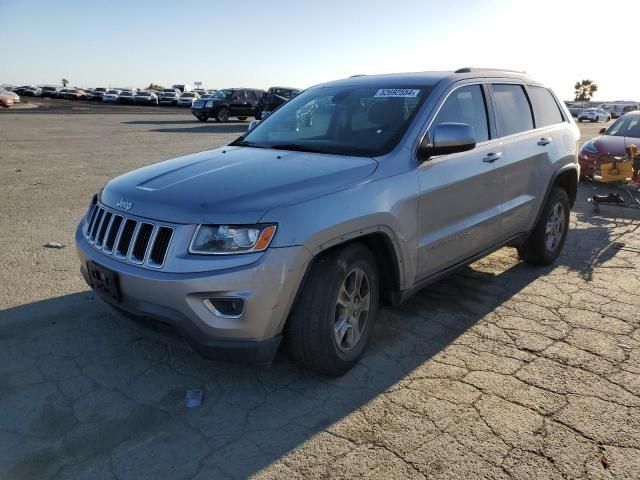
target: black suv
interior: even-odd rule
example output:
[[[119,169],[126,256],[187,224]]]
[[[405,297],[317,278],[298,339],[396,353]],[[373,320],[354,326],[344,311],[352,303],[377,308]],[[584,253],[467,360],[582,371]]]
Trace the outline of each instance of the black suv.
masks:
[[[231,117],[236,117],[241,120],[246,120],[249,116],[254,116],[259,99],[265,93],[264,90],[240,88],[219,89],[212,97],[204,99],[199,99],[194,101],[191,109],[192,114],[200,121],[204,122],[213,117],[218,122],[225,122]]]
[[[109,89],[100,87],[99,88],[95,88],[91,93],[88,98],[91,101],[102,101],[103,96],[107,91]]]

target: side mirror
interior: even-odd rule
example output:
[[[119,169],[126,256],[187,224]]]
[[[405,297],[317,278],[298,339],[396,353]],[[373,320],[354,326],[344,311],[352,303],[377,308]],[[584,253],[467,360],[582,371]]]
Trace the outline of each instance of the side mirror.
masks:
[[[251,121],[248,128],[248,132],[250,132],[262,122],[259,120],[254,120],[252,121]]]
[[[605,134],[606,130],[606,128],[601,128],[599,132],[601,134]]]
[[[434,156],[462,152],[472,150],[476,145],[476,140],[473,127],[470,124],[449,122],[436,125],[431,134],[427,134],[422,141],[418,149],[418,160],[425,161]]]

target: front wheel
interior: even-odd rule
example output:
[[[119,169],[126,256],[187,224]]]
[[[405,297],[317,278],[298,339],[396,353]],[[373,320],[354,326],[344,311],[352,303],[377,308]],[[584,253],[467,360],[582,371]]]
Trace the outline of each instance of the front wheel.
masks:
[[[215,120],[220,123],[223,123],[228,121],[229,117],[229,112],[227,108],[224,107],[219,109],[215,116]]]
[[[379,301],[379,281],[377,265],[374,256],[364,244],[355,243],[322,256],[313,264],[285,328],[285,344],[289,355],[296,364],[326,375],[339,376],[345,373],[357,363],[364,353],[377,313]]]
[[[569,223],[570,202],[565,190],[554,186],[533,231],[529,237],[518,249],[518,253],[521,259],[528,263],[543,266],[552,263],[559,255],[565,242]]]
[[[201,122],[206,122],[208,119],[209,118],[208,115],[200,114],[202,115],[197,115],[196,118]]]

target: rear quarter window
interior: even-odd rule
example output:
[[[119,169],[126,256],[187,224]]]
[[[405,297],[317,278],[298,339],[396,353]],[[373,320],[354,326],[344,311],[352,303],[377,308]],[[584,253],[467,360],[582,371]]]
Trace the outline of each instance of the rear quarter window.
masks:
[[[533,118],[530,106],[522,85],[514,84],[493,84],[492,88],[496,106],[497,114],[502,136],[506,136],[526,131],[533,129]]]
[[[529,95],[533,108],[536,127],[543,127],[560,123],[564,121],[563,117],[557,104],[550,91],[544,87],[534,86],[529,86],[528,89]]]

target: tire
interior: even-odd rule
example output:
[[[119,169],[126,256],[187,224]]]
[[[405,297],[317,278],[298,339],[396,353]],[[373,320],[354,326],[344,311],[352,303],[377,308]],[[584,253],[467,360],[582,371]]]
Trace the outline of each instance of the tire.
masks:
[[[543,266],[551,264],[559,255],[562,250],[568,230],[570,205],[568,196],[565,190],[554,186],[551,191],[535,227],[528,239],[518,248],[518,253],[521,259],[530,264]],[[552,230],[548,236],[547,229]]]
[[[237,118],[241,121],[245,121],[248,117],[239,117]]]
[[[578,122],[581,123],[583,122],[583,119],[582,118],[578,118]]]
[[[199,115],[195,117],[201,122],[206,122],[208,119],[209,118],[208,115]]]
[[[289,357],[299,365],[322,374],[339,377],[355,366],[364,353],[377,313],[379,301],[379,277],[375,258],[369,249],[361,243],[355,243],[321,256],[313,264],[285,327],[284,345]],[[347,292],[356,293],[355,280],[360,276],[361,280],[355,314],[352,309],[354,305]],[[344,307],[345,298],[353,306],[349,308]],[[353,325],[359,325],[360,335],[356,334]],[[364,301],[368,306],[368,312],[364,307],[358,312]]]
[[[611,117],[609,116],[606,121],[607,122],[609,122],[611,119]]]
[[[215,120],[219,123],[224,123],[228,121],[229,117],[229,112],[228,108],[224,107],[221,107],[215,115]]]

